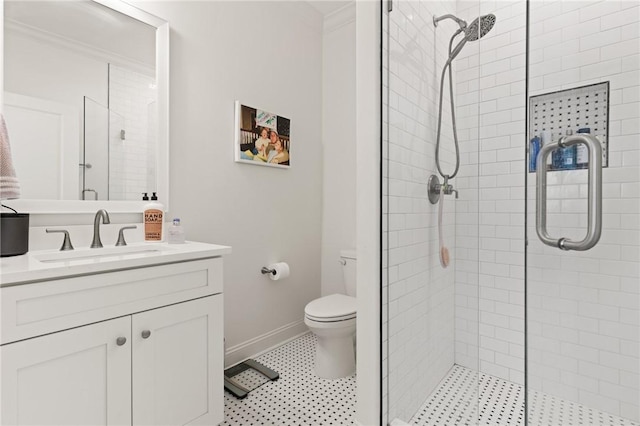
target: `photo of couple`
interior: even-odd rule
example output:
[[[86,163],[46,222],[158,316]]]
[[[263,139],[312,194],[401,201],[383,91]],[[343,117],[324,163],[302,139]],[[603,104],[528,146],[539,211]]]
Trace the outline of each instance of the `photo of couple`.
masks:
[[[289,137],[290,127],[290,120],[272,113],[243,105],[237,102],[236,106],[237,124],[236,161],[260,165],[289,168],[290,164],[290,141]]]

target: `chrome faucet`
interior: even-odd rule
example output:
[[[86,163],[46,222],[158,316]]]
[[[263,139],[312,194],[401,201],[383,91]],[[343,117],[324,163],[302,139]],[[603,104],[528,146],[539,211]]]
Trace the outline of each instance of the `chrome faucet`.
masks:
[[[92,243],[90,247],[93,248],[102,248],[103,246],[101,242],[100,235],[100,219],[102,219],[102,223],[106,224],[110,224],[110,219],[108,214],[106,210],[101,209],[97,211],[94,220],[94,232],[93,239]]]

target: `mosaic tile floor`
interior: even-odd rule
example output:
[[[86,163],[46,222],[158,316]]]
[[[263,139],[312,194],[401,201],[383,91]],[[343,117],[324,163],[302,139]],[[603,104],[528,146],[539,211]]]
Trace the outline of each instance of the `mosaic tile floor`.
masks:
[[[355,412],[355,398],[356,380],[355,375],[345,378],[333,380],[320,379],[313,374],[313,365],[316,340],[314,334],[307,334],[256,358],[258,362],[280,373],[280,378],[273,382],[267,382],[253,391],[244,399],[239,400],[225,390],[225,422],[221,425],[238,426],[261,425],[279,426],[298,425],[352,425]],[[251,387],[258,385],[265,380],[250,371],[239,379]]]
[[[524,390],[523,386],[455,365],[430,396],[423,406],[411,420],[410,424],[417,426],[456,425],[508,426],[524,426]],[[564,400],[538,392],[532,392],[529,426],[571,426],[576,425],[609,426],[640,426],[622,418],[598,411],[577,403]]]
[[[352,425],[354,420],[356,379],[354,375],[343,379],[327,380],[316,377],[313,372],[313,360],[316,340],[314,334],[307,334],[256,358],[257,361],[280,373],[280,378],[272,383],[250,370],[235,378],[248,387],[260,386],[241,401],[225,390],[225,422],[221,425],[236,426],[263,425],[273,426],[306,425]],[[524,388],[520,385],[455,365],[409,423],[415,426],[445,426],[463,425],[494,426],[524,426]],[[533,392],[531,402],[529,426],[640,426],[636,423],[598,411],[577,403],[567,401],[541,393]]]

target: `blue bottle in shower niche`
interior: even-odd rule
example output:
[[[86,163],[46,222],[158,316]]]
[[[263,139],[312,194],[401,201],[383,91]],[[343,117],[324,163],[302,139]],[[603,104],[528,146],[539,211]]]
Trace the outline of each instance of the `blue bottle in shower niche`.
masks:
[[[553,169],[558,170],[569,170],[576,169],[577,152],[577,148],[575,145],[570,147],[564,148],[559,148],[553,151],[552,156],[552,165]],[[567,130],[566,136],[569,136],[573,134],[573,130]]]
[[[576,166],[579,168],[587,168],[589,161],[589,152],[587,146],[583,144],[576,145]],[[577,133],[583,133],[590,134],[591,131],[590,128],[582,128],[577,131]]]
[[[537,157],[541,147],[541,143],[540,138],[536,135],[530,140],[529,151],[529,172],[536,172],[537,162]]]

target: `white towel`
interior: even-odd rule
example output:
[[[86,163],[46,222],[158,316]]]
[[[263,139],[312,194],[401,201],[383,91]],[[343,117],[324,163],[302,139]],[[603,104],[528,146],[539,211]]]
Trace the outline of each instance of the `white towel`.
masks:
[[[14,199],[20,197],[20,187],[13,164],[8,134],[5,121],[4,116],[0,114],[0,199]]]

